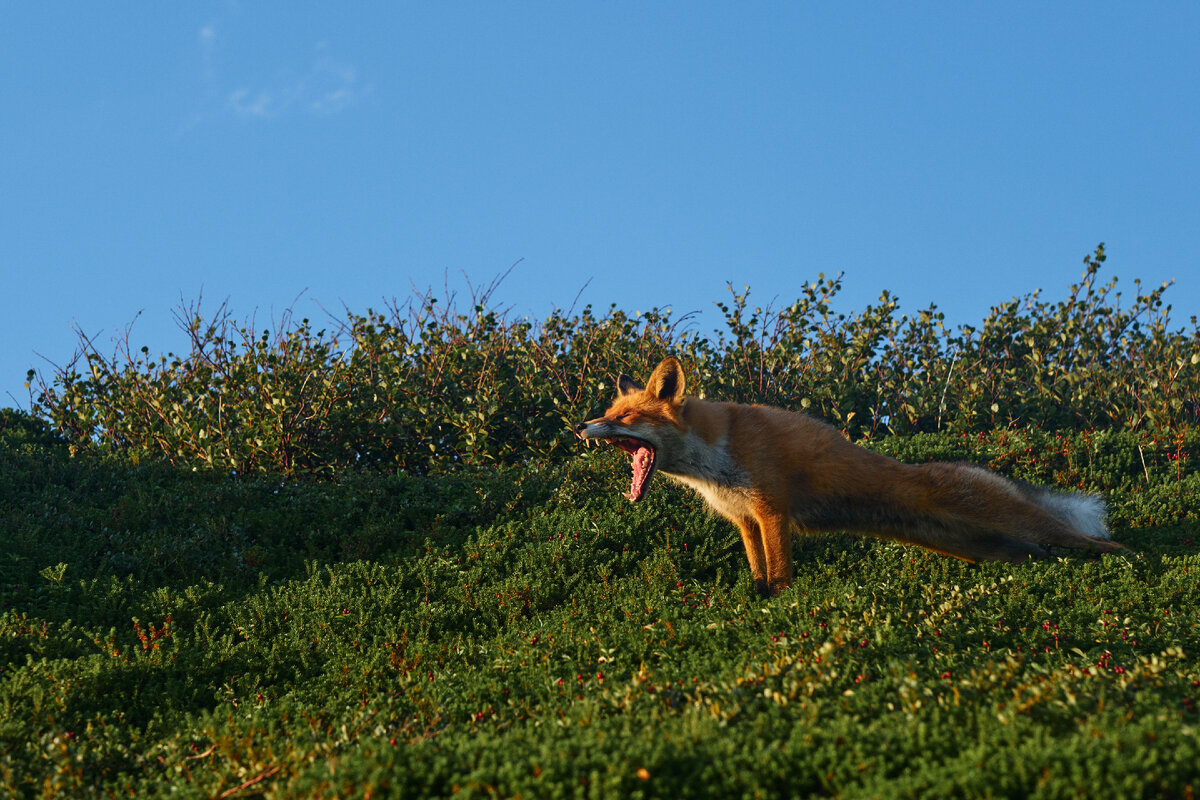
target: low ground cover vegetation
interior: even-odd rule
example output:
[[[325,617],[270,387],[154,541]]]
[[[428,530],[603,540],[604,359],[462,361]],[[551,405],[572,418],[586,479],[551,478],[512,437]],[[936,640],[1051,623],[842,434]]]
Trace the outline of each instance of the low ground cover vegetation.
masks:
[[[349,472],[324,481],[229,475],[69,454],[42,424],[9,415],[0,455],[0,525],[7,545],[0,559],[0,794],[17,797],[157,796],[208,797],[522,797],[989,796],[1190,796],[1197,788],[1200,753],[1200,546],[1196,432],[1167,437],[1131,432],[1057,434],[1034,430],[886,438],[869,445],[907,460],[969,458],[1029,480],[1106,492],[1117,538],[1133,548],[1129,557],[1073,554],[1039,564],[974,566],[894,545],[836,536],[807,539],[798,548],[796,586],[769,602],[755,596],[735,533],[688,494],[665,483],[641,505],[623,500],[627,461],[615,451],[553,466],[529,465],[437,476]]]

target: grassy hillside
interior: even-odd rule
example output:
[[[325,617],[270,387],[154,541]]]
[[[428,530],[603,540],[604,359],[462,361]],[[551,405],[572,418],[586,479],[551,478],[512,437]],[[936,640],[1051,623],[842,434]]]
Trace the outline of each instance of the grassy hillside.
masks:
[[[979,326],[947,327],[935,307],[904,315],[889,293],[858,313],[835,311],[840,277],[803,282],[790,306],[755,308],[744,291],[720,305],[725,327],[706,338],[667,311],[554,311],[543,321],[513,320],[489,303],[495,282],[463,309],[429,296],[333,321],[331,332],[286,315],[273,332],[184,305],[177,316],[190,341],[186,353],[158,355],[124,337],[110,355],[81,333],[79,354],[49,376],[30,373],[33,417],[0,409],[0,797],[782,797],[1194,797],[1200,781],[1200,322],[1177,328],[1161,287],[1126,296],[1098,278],[1104,247],[1084,259],[1082,280],[1054,303],[1034,294],[997,304]],[[974,566],[890,544],[830,535],[797,543],[795,586],[768,602],[754,594],[737,533],[661,477],[645,503],[627,503],[628,458],[575,442],[570,426],[607,405],[618,370],[640,377],[666,353],[685,359],[691,394],[806,409],[855,440],[909,462],[967,459],[1043,485],[1105,493],[1116,538],[1132,548],[1127,556],[1068,555],[1035,564]]]
[[[1195,472],[1200,435],[1119,432],[939,434],[877,440],[871,446],[911,461],[964,457],[1037,482],[1105,491],[1116,536],[1135,552],[1127,557],[1073,555],[1037,564],[972,566],[899,546],[832,535],[798,544],[796,586],[768,602],[755,596],[735,532],[662,478],[643,505],[626,502],[627,458],[600,450],[551,466],[522,465],[433,476],[341,472],[320,482],[264,476],[239,478],[91,455],[73,458],[43,427],[7,419],[0,457],[0,797],[362,797],[773,797],[805,794],[847,797],[1191,797],[1200,787],[1200,481]]]

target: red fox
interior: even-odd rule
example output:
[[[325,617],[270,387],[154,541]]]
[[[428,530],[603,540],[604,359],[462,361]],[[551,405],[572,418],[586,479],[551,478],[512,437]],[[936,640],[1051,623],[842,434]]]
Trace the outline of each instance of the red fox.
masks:
[[[708,401],[686,396],[683,367],[676,358],[666,358],[656,367],[645,386],[622,374],[617,381],[618,396],[604,416],[575,425],[578,438],[604,440],[631,454],[633,462],[631,501],[643,499],[657,471],[697,491],[712,509],[738,526],[758,592],[771,596],[792,585],[792,529],[802,532],[847,530],[912,544],[968,561],[994,560],[1017,561],[1047,555],[1050,547],[1085,548],[1106,551],[1127,549],[1111,539],[1104,524],[1104,500],[1094,495],[1056,492],[1008,479],[971,463],[905,464],[849,443],[834,427],[805,415],[772,407]]]

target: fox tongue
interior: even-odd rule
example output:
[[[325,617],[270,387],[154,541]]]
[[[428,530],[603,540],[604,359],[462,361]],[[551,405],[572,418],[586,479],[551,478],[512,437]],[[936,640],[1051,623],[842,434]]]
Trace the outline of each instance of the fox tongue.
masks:
[[[645,494],[649,478],[653,467],[653,452],[649,447],[639,446],[635,449],[631,449],[633,472],[631,490],[627,497],[632,501],[639,501]]]

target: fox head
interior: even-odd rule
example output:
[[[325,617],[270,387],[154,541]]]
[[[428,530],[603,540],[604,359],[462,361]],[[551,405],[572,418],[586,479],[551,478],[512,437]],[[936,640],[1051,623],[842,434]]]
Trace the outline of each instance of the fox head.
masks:
[[[580,439],[598,439],[611,443],[632,456],[633,472],[631,491],[627,496],[633,502],[645,497],[651,478],[659,465],[661,454],[669,453],[673,445],[682,439],[686,428],[683,422],[682,410],[685,400],[685,380],[682,366],[676,358],[668,357],[657,366],[644,386],[623,373],[616,380],[617,398],[603,416],[577,424],[574,429]]]

